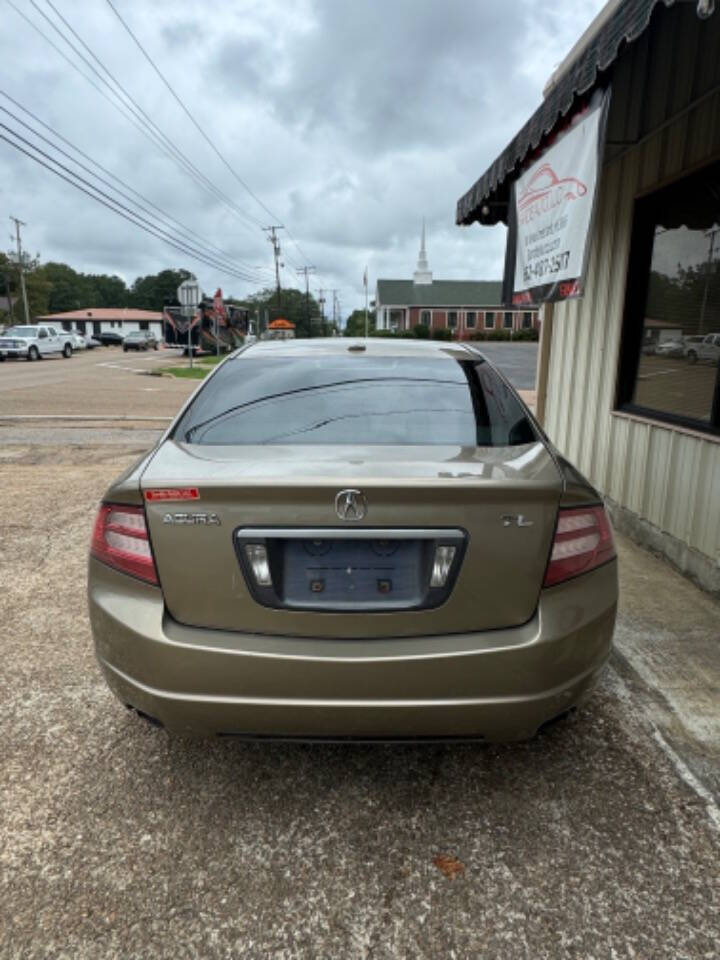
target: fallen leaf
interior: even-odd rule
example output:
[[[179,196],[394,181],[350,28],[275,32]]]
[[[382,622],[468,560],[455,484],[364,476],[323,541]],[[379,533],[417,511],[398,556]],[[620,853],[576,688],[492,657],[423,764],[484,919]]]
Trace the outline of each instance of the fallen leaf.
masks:
[[[433,864],[447,877],[452,880],[455,876],[463,873],[465,869],[465,864],[454,856],[441,854],[434,857]]]

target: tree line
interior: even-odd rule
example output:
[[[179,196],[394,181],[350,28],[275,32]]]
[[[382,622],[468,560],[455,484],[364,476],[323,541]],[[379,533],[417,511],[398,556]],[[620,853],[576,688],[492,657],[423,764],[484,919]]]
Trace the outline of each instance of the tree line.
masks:
[[[41,263],[38,254],[33,258],[26,255],[23,266],[31,318],[48,314],[104,307],[113,308],[129,307],[160,312],[166,303],[176,303],[177,287],[192,274],[186,269],[165,269],[156,274],[137,277],[130,286],[118,275],[81,273],[65,263],[53,262]],[[283,317],[295,324],[297,337],[327,336],[332,334],[332,324],[321,316],[320,304],[313,295],[297,289],[282,289],[279,300],[275,289],[267,288],[245,298],[237,298],[229,294],[224,297],[225,302],[247,307],[253,319],[257,318],[261,331],[267,321]],[[0,324],[25,322],[19,275],[15,260],[0,252],[0,298],[17,298],[11,316],[0,307]],[[204,292],[211,296],[215,290]]]
[[[26,257],[23,264],[29,308],[31,317],[96,307],[127,307],[157,311],[161,310],[166,298],[175,298],[178,284],[191,275],[187,269],[167,269],[155,274],[139,277],[129,286],[118,275],[86,274],[75,270],[67,264],[52,261],[42,264],[38,256]],[[0,252],[0,298],[17,298],[12,317],[17,321],[24,320],[19,273],[16,262]],[[12,319],[0,308],[0,323]]]

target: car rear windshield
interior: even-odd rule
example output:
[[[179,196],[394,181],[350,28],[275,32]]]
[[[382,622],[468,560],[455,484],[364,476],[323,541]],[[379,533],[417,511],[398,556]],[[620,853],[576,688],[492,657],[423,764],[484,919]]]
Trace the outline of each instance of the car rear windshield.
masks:
[[[480,359],[456,359],[448,355],[429,357],[305,355],[294,357],[287,354],[278,357],[241,355],[224,363],[199,392],[174,429],[173,438],[181,442],[205,445],[417,445],[514,446],[533,442],[538,438],[519,400],[488,364]]]

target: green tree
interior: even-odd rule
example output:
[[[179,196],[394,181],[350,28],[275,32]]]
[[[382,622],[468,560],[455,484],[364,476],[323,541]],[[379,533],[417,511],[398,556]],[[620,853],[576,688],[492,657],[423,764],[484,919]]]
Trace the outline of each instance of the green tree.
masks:
[[[320,305],[311,293],[307,299],[305,292],[297,289],[290,288],[282,290],[280,306],[278,306],[277,291],[271,288],[267,288],[245,300],[243,304],[250,310],[253,318],[257,310],[260,321],[260,330],[264,329],[265,311],[267,311],[269,321],[282,317],[295,324],[297,338],[306,338],[312,336],[327,336],[332,334],[332,324],[326,320],[324,325],[320,319]]]
[[[344,330],[344,335],[348,337],[353,337],[364,336],[365,332],[365,309],[356,309],[351,313],[346,322]],[[374,310],[368,310],[368,330],[370,334],[376,330],[376,319]]]
[[[176,270],[166,269],[157,274],[137,278],[132,285],[130,292],[130,305],[138,309],[161,311],[166,300],[175,300],[177,295],[177,289],[182,282],[191,276],[191,272],[183,269]]]

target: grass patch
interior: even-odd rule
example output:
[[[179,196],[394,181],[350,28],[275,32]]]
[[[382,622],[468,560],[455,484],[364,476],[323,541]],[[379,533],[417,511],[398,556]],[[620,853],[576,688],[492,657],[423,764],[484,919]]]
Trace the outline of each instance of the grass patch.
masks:
[[[152,369],[151,374],[160,376],[166,374],[181,378],[196,379],[204,379],[212,370],[216,366],[224,360],[227,354],[216,356],[209,355],[193,358],[193,366],[191,369],[187,364],[186,358],[181,365],[168,366]]]
[[[209,366],[202,366],[194,365],[192,368],[188,367],[168,367],[162,368],[157,371],[157,375],[168,374],[177,378],[204,379],[210,373],[212,368]]]
[[[204,356],[198,357],[194,359],[194,363],[198,363],[204,365],[212,367],[217,365],[224,360],[227,354],[222,354],[219,356]]]

